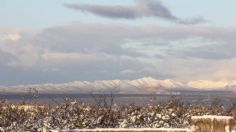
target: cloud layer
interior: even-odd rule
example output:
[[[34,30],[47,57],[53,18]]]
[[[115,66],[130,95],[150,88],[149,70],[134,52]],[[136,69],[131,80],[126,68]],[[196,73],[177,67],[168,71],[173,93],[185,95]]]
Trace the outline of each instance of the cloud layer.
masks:
[[[1,34],[0,47],[0,67],[0,79],[1,85],[11,85],[37,83],[44,83],[51,82],[56,83],[67,82],[75,80],[105,80],[121,78],[124,79],[131,79],[140,78],[144,76],[151,76],[160,79],[166,79],[166,78],[184,81],[204,79],[202,80],[236,80],[234,69],[236,65],[235,40],[236,28],[180,26],[172,27],[165,27],[154,25],[135,26],[127,24],[116,24],[112,23],[108,24],[94,23],[76,23],[48,28],[36,33],[27,30],[11,29],[0,29]]]
[[[207,22],[204,18],[200,17],[193,18],[186,20],[181,19],[176,16],[165,6],[163,4],[160,0],[135,0],[135,5],[131,6],[113,5],[100,5],[80,4],[65,4],[65,6],[69,8],[74,9],[85,12],[87,12],[104,17],[112,18],[116,19],[120,18],[127,19],[136,19],[144,17],[155,17],[160,18],[171,21],[176,23],[185,24],[195,24]]]

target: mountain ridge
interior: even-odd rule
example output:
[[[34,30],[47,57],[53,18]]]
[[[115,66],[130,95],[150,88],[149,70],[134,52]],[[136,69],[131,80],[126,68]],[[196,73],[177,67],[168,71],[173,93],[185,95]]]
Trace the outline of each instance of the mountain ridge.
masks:
[[[1,93],[20,93],[28,91],[31,87],[36,89],[41,93],[86,93],[90,92],[109,91],[114,91],[118,93],[160,93],[175,89],[204,90],[231,90],[235,91],[236,85],[236,81],[221,81],[199,80],[192,80],[188,82],[184,83],[177,81],[176,81],[169,79],[160,80],[150,77],[144,77],[139,79],[131,80],[107,80],[85,81],[74,81],[66,83],[56,84],[49,83],[47,84],[34,84],[28,85],[6,86],[0,86],[0,89]]]

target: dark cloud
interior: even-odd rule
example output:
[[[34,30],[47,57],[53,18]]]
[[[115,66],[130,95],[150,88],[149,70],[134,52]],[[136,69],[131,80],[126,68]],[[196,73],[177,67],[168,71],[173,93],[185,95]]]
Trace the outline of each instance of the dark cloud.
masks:
[[[138,17],[135,11],[132,9],[128,7],[120,6],[113,6],[97,5],[87,5],[71,4],[66,4],[66,6],[73,9],[77,9],[83,11],[90,12],[97,15],[109,17],[114,18],[120,18],[133,19]]]
[[[69,8],[91,13],[97,15],[105,17],[112,18],[135,19],[145,17],[156,17],[168,20],[176,23],[185,24],[196,24],[205,22],[205,19],[201,17],[184,20],[174,15],[168,8],[164,6],[160,0],[137,0],[135,1],[135,5],[131,6],[111,5],[100,5],[80,4],[65,4],[65,6]]]
[[[195,17],[190,19],[184,20],[180,20],[182,19],[177,20],[177,23],[189,25],[192,25],[202,23],[206,23],[207,21],[202,17]]]

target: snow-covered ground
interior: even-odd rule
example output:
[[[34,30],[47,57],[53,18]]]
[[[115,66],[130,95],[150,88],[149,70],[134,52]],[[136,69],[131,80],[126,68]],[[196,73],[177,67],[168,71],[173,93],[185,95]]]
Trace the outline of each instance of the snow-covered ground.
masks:
[[[51,132],[66,132],[70,131],[79,132],[193,132],[189,129],[179,128],[97,128],[95,129],[82,129],[66,130],[54,130]]]
[[[177,99],[173,99],[168,102],[164,104],[157,104],[152,102],[144,106],[138,106],[134,104],[118,105],[114,104],[110,104],[104,100],[98,101],[97,105],[92,105],[81,102],[71,99],[67,99],[62,103],[53,105],[39,104],[14,104],[14,107],[10,104],[1,100],[0,105],[0,128],[7,131],[12,130],[32,131],[53,130],[66,130],[83,129],[106,128],[132,128],[136,129],[143,128],[191,128],[191,116],[212,115],[216,115],[233,116],[235,119],[236,111],[236,107],[225,108],[219,105],[209,106],[193,106],[184,104]]]

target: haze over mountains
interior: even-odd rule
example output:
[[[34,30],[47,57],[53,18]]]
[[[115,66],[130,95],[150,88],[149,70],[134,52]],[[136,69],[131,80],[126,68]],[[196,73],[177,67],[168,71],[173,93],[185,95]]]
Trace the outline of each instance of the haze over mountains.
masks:
[[[38,84],[28,85],[6,86],[0,86],[0,89],[1,93],[23,93],[27,92],[30,88],[34,88],[38,90],[40,94],[41,93],[56,93],[54,94],[61,93],[86,93],[97,92],[112,91],[116,93],[132,93],[136,94],[141,93],[153,93],[151,94],[160,93],[164,93],[170,90],[180,89],[187,90],[230,90],[235,91],[236,85],[236,81],[219,81],[199,80],[195,80],[184,83],[172,80],[167,79],[165,80],[160,80],[150,77],[145,77],[140,79],[132,80],[99,80],[91,82],[89,81],[75,81],[66,83],[56,84]]]

